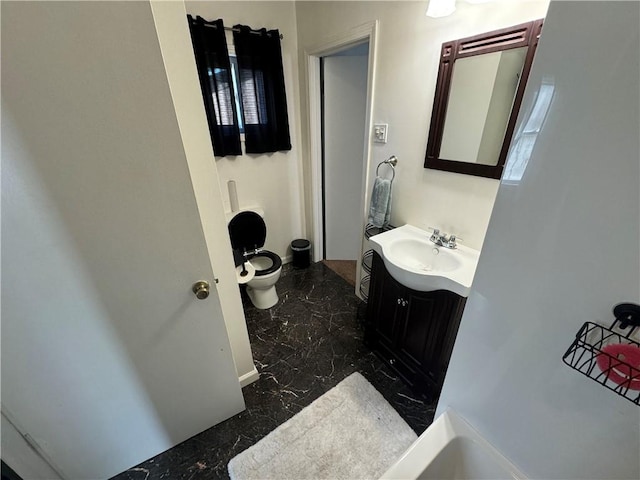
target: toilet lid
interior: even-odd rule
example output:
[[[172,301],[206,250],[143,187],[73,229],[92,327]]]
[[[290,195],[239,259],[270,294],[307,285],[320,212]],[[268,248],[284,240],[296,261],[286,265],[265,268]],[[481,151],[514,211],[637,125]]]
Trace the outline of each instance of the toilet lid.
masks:
[[[248,211],[238,213],[233,217],[228,226],[232,247],[234,250],[249,251],[263,247],[266,239],[266,227],[264,221],[260,215],[254,212]]]

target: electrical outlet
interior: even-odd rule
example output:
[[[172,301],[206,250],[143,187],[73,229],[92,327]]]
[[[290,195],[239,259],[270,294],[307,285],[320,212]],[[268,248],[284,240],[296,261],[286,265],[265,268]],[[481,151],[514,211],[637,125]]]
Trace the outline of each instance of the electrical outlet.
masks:
[[[387,143],[388,125],[389,124],[374,124],[374,142],[379,143]]]

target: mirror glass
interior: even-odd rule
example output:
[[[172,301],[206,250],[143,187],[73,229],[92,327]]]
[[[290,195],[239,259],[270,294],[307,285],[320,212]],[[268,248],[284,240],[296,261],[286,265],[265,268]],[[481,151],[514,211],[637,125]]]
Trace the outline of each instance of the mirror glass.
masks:
[[[494,52],[482,55],[468,57],[457,60],[453,72],[440,152],[440,157],[450,160],[488,165],[497,165],[508,122],[527,53],[527,47],[521,47],[516,49]]]
[[[424,167],[497,179],[501,177],[527,79],[543,24],[542,19],[448,42],[442,46]]]

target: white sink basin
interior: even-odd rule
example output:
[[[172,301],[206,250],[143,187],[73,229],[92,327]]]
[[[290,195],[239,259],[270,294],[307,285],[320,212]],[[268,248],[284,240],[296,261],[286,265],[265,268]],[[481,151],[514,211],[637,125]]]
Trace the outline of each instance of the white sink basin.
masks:
[[[468,296],[475,272],[480,252],[459,244],[457,249],[450,249],[436,245],[429,240],[430,233],[410,225],[403,226],[371,237],[370,241],[374,250],[381,256],[387,269],[393,278],[403,285],[418,291],[448,290],[464,297]]]

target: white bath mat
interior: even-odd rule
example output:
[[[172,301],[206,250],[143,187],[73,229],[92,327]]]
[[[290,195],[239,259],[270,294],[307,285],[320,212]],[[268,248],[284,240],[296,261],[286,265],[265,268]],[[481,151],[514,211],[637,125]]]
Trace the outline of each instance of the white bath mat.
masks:
[[[254,445],[232,459],[227,466],[231,480],[264,479],[378,479],[418,437],[413,431],[370,383],[360,373],[354,373]]]

